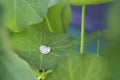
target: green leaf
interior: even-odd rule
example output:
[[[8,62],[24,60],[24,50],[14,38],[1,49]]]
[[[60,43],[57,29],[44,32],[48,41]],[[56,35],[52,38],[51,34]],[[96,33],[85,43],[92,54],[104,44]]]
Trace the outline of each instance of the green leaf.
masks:
[[[27,27],[28,26],[42,22],[48,10],[49,0],[3,0],[4,6],[6,6],[6,26],[10,28],[12,30],[16,32],[20,31]]]
[[[71,17],[71,13],[70,6],[67,2],[66,0],[60,0],[60,2],[56,5],[50,8],[46,17],[43,22],[35,25],[33,26],[37,26],[42,27],[40,28],[47,31],[51,31],[49,30],[49,26],[53,27],[52,28],[52,30],[53,32],[64,33],[67,31],[69,22],[70,22]]]
[[[114,2],[113,6],[112,4],[108,13],[108,20],[107,18],[108,22],[108,25],[110,29],[109,35],[111,36],[112,40],[110,41],[105,55],[106,59],[108,59],[110,65],[109,68],[112,72],[111,71],[112,80],[120,80],[120,75],[119,77],[120,71],[119,67],[120,69],[120,36],[119,38],[120,34],[120,26],[119,28],[120,24],[119,20],[120,18],[120,9],[119,11],[120,5],[120,1],[118,0],[117,0],[115,4]]]
[[[118,8],[120,8],[119,4],[120,4],[119,0],[115,0],[117,1],[113,3],[110,8],[108,12],[107,20],[109,29],[110,29],[109,33],[109,37],[110,35],[112,39],[119,38],[118,35],[119,37],[119,31],[120,29],[119,24],[120,26],[119,19],[119,14],[120,12]]]
[[[12,53],[1,53],[1,50],[0,53],[0,80],[37,80],[37,79],[32,70],[27,63],[19,58],[19,57]]]
[[[92,5],[104,3],[109,2],[115,1],[113,0],[68,0],[69,2],[70,3],[77,6],[84,5]]]
[[[6,31],[2,28],[4,27],[0,27],[0,80],[37,80],[37,79],[29,65],[24,61],[17,56],[17,55],[12,52],[11,52],[10,48],[9,47],[8,49],[9,45],[7,41],[8,40],[7,38]]]
[[[0,4],[0,27],[3,23],[3,15],[4,17],[3,13],[4,14],[3,9],[3,8]]]
[[[30,27],[21,32],[17,33],[12,33],[11,36],[11,42],[13,46],[13,48],[17,51],[18,55],[27,61],[33,68],[38,69],[40,68],[45,69],[49,69],[54,68],[57,62],[58,61],[65,56],[70,52],[76,49],[74,49],[77,42],[77,40],[73,38],[68,36],[55,33],[45,32],[46,31],[41,31],[40,27]],[[40,46],[44,45],[45,45],[51,48],[51,49],[50,53],[46,54],[42,54],[39,49]]]
[[[79,55],[81,54],[76,55],[74,55],[78,53],[74,53],[74,54],[67,56],[69,57],[65,59],[65,57],[63,62],[59,62],[59,65],[57,66],[56,67],[52,73],[48,76],[46,80],[55,80],[59,79],[64,80],[111,80],[109,79],[108,78],[108,73],[107,66],[108,68],[107,64],[108,65],[106,61],[107,60],[105,60],[101,57],[95,55],[89,54]]]

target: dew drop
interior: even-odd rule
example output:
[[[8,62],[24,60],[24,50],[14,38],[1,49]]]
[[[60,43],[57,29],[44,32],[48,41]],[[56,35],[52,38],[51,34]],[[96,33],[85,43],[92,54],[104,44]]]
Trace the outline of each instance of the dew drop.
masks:
[[[39,49],[42,54],[46,54],[50,53],[51,49],[51,48],[45,45],[41,45],[39,48]]]

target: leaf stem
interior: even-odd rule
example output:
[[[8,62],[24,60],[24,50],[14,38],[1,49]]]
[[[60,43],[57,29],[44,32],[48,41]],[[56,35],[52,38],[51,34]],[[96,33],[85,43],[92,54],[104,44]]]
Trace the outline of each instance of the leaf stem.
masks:
[[[81,26],[81,41],[80,45],[81,45],[80,49],[80,53],[83,54],[84,52],[84,43],[85,39],[84,41],[85,33],[85,6],[83,4],[82,9],[82,13]]]
[[[51,33],[52,31],[53,33],[53,30],[49,20],[47,16],[45,16],[45,19],[48,25],[48,27]]]
[[[100,53],[100,38],[99,38],[100,36],[100,32],[98,32],[98,36],[97,43],[97,53],[98,57]]]

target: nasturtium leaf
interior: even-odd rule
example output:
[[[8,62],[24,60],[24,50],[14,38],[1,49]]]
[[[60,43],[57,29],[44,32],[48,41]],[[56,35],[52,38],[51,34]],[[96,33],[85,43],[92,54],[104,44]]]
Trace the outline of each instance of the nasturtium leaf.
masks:
[[[66,0],[60,0],[57,5],[54,6],[50,8],[49,9],[48,13],[46,17],[43,22],[32,26],[37,26],[41,27],[41,29],[48,31],[50,31],[48,25],[51,25],[53,32],[64,33],[67,31],[69,22],[70,22],[71,17],[71,13],[70,6]],[[49,23],[47,21],[48,19]]]
[[[119,76],[120,72],[120,26],[119,28],[120,24],[119,20],[120,18],[120,9],[119,11],[120,5],[120,1],[118,0],[117,0],[115,4],[114,2],[113,6],[112,4],[109,11],[108,12],[108,17],[107,15],[108,19],[107,18],[108,22],[109,29],[111,29],[109,33],[109,35],[110,35],[112,39],[109,43],[108,48],[105,54],[105,58],[108,59],[110,66],[108,68],[112,71],[111,74],[112,80],[120,80],[120,74]]]
[[[3,17],[4,11],[3,13],[3,8],[0,4],[0,26],[2,26],[3,22]]]
[[[15,55],[17,54],[9,53],[1,53],[1,50],[0,52],[0,80],[37,80],[37,79],[29,65],[24,61],[17,56]]]
[[[91,54],[87,54],[79,55],[81,54],[75,55],[76,53],[73,54],[68,56],[69,57],[65,59],[64,57],[63,60],[64,58],[64,62],[59,62],[59,65],[57,65],[53,72],[48,76],[46,80],[55,80],[59,79],[64,80],[111,80],[109,79],[108,78],[109,71],[107,69],[108,66],[106,65],[108,65],[106,60],[101,57],[100,57],[96,55]]]
[[[16,32],[20,31],[29,26],[35,24],[42,22],[44,18],[47,13],[49,7],[48,7],[50,0],[3,0],[4,5],[6,8],[6,26],[10,28],[12,30]]]
[[[62,58],[68,54],[73,50],[75,50],[75,46],[77,42],[77,40],[69,36],[64,35],[60,34],[47,32],[43,31],[41,31],[40,27],[30,27],[21,32],[17,33],[11,33],[11,35],[10,39],[14,49],[15,49],[16,52],[17,50],[18,55],[24,59],[35,69],[49,69],[54,68],[58,60],[59,62],[60,58]],[[41,53],[39,49],[40,46],[44,46],[43,45],[47,46],[51,48],[51,51],[49,53],[45,54]]]
[[[86,5],[92,5],[104,3],[109,2],[115,1],[113,0],[68,0],[69,2],[70,3],[77,6]]]
[[[37,80],[37,79],[29,65],[24,61],[21,59],[15,54],[11,52],[10,47],[8,50],[9,45],[7,41],[8,39],[7,40],[7,35],[5,34],[6,32],[1,26],[0,29],[0,80]]]

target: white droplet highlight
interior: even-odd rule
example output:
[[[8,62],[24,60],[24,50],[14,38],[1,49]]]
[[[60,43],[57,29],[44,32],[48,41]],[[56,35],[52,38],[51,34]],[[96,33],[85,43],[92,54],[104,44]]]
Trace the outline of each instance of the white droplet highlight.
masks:
[[[50,53],[51,49],[50,47],[43,45],[39,47],[39,49],[42,54],[46,54]]]

